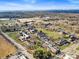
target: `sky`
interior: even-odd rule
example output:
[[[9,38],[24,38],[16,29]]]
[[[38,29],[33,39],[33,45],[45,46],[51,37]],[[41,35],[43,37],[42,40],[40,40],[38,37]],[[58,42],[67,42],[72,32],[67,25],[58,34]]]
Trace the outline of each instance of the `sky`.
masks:
[[[7,11],[20,10],[28,11],[39,10],[66,10],[75,9],[79,9],[79,0],[0,0],[0,11]]]

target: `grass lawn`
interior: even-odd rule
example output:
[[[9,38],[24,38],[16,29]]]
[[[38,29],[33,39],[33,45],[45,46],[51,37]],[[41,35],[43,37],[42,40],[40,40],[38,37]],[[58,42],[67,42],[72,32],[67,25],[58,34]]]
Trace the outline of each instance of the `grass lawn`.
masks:
[[[18,43],[19,43],[24,46],[26,45],[25,42],[20,41],[17,37],[18,32],[6,32],[6,34],[7,34]]]
[[[39,30],[44,31],[42,32],[47,33],[45,34],[54,40],[55,41],[60,39],[58,38],[62,38],[62,35],[61,35],[57,32],[44,29],[40,29],[42,28],[38,29]]]
[[[58,47],[62,50],[64,50],[64,49],[71,46],[73,44],[71,44],[64,46],[65,45]]]
[[[79,50],[79,47],[77,47],[76,50]]]
[[[0,20],[0,24],[6,24],[11,23],[15,23],[15,20]]]

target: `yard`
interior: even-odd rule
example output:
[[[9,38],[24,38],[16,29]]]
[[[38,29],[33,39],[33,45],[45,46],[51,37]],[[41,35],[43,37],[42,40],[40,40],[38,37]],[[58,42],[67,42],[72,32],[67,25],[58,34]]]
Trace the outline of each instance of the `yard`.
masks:
[[[0,59],[2,59],[2,58],[12,54],[15,54],[16,52],[16,48],[7,41],[6,42],[5,38],[3,38],[0,34]]]
[[[65,45],[58,47],[62,50],[63,50],[68,47],[72,46],[74,44],[69,44],[65,46]]]
[[[5,33],[9,35],[7,36],[9,36],[13,39],[18,43],[19,43],[24,46],[26,45],[26,42],[24,42],[20,41],[17,37],[18,32],[7,32]]]

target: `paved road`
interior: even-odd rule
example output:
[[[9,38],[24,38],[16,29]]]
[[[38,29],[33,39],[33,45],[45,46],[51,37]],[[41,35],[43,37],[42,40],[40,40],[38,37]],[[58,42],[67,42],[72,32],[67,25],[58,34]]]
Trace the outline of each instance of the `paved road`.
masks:
[[[7,39],[8,40],[18,48],[22,53],[30,59],[36,59],[34,58],[33,57],[33,56],[27,52],[27,50],[21,45],[17,43],[11,38],[7,35],[5,33],[1,32]]]

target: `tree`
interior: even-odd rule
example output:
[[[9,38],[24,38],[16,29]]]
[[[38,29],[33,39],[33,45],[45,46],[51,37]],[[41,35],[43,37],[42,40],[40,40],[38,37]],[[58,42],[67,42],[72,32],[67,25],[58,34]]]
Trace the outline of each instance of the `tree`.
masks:
[[[41,48],[40,49],[36,49],[36,50],[33,55],[35,55],[33,56],[37,59],[51,59],[52,57],[51,52],[45,50]]]

